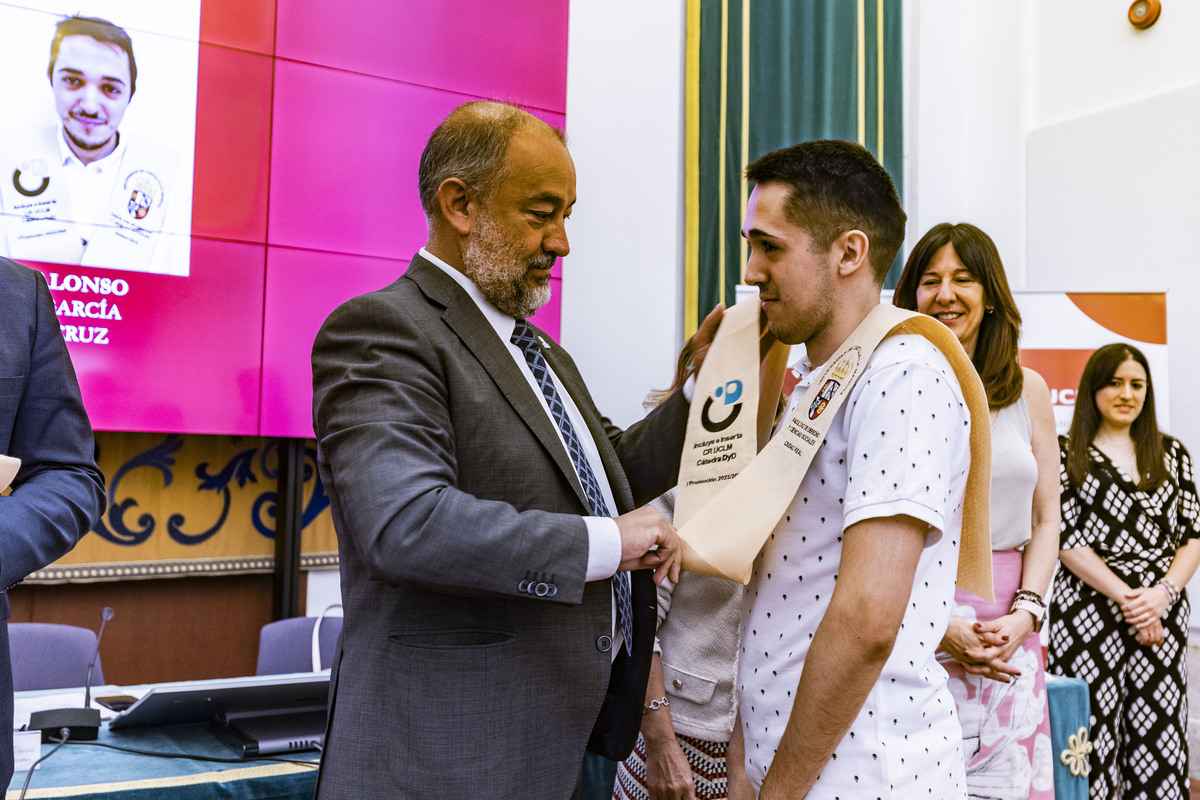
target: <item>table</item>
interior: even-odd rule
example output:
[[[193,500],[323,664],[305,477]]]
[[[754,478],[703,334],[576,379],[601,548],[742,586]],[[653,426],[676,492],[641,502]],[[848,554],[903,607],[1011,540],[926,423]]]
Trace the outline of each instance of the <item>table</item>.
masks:
[[[1056,800],[1087,800],[1089,793],[1088,763],[1092,746],[1090,742],[1090,702],[1088,684],[1081,679],[1047,673],[1046,677],[1051,731],[1051,740]]]
[[[250,800],[310,800],[314,796],[319,752],[290,753],[273,759],[241,760],[220,735],[219,723],[210,722],[110,731],[106,721],[101,727],[97,743],[69,743],[35,769],[26,798],[104,798],[108,800],[224,800],[246,798]],[[232,763],[212,763],[184,757],[173,758],[133,754],[99,746],[104,744],[182,756],[194,755],[232,759]],[[17,772],[9,786],[5,800],[17,800],[27,772]],[[53,744],[41,745],[42,756],[51,751]]]
[[[235,763],[215,763],[183,758],[163,758],[126,753],[87,743],[68,743],[35,770],[26,798],[70,797],[115,800],[149,800],[169,797],[173,800],[206,800],[220,798],[253,798],[257,800],[311,799],[315,793],[318,753],[312,752],[291,754],[285,758],[305,764],[260,760]],[[158,752],[233,758],[235,752],[216,735],[214,723],[195,723],[187,725],[113,732],[102,726],[98,742]],[[17,798],[27,773],[16,773],[6,796],[10,800]],[[41,746],[43,755],[55,745],[47,744]]]

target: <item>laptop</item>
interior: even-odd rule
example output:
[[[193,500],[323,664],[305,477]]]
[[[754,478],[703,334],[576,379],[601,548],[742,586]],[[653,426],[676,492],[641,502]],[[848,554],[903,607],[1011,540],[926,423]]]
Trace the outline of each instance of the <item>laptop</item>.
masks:
[[[110,730],[172,725],[208,721],[220,722],[229,733],[223,738],[245,757],[318,749],[323,745],[326,722],[329,672],[317,672],[159,684],[154,686],[136,702],[113,717],[108,724]]]

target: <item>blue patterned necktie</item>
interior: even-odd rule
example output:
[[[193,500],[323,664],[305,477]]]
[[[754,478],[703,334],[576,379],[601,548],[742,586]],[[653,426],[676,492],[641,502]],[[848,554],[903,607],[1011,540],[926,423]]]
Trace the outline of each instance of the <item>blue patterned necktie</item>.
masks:
[[[598,480],[590,465],[578,436],[569,418],[561,397],[550,376],[550,370],[533,333],[526,321],[517,319],[511,342],[521,349],[532,373],[543,393],[554,421],[561,433],[571,459],[592,508],[593,516],[602,517],[611,517]],[[618,620],[627,653],[632,651],[632,604],[629,574],[618,570],[612,578],[617,601]]]

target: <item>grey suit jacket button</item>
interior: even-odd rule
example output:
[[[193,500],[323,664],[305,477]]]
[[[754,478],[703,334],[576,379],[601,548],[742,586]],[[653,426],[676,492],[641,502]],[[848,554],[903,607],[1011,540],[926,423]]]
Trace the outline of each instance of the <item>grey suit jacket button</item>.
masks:
[[[612,640],[610,636],[606,635],[601,635],[596,641],[596,646],[599,651],[604,652],[609,652],[612,645]]]

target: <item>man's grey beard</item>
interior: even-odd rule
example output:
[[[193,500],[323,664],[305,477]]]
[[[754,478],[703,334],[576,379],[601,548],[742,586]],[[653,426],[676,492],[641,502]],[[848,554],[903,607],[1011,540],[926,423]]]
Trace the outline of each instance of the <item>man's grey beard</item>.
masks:
[[[515,246],[506,240],[489,218],[483,216],[472,235],[462,256],[464,272],[478,287],[485,298],[503,313],[517,319],[526,319],[551,300],[551,288],[549,284],[530,284],[526,274],[532,269],[550,269],[557,259],[553,254],[542,252],[523,262],[514,254]]]

